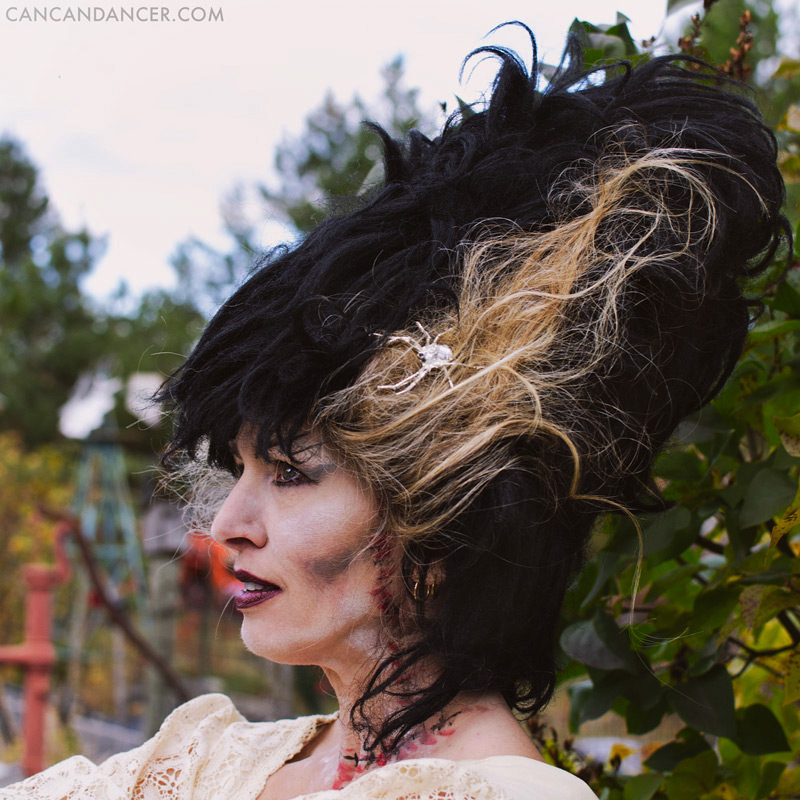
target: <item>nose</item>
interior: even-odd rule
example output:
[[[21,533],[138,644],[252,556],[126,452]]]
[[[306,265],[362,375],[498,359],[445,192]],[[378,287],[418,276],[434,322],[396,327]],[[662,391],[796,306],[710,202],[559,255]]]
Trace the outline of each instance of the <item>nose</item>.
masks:
[[[268,538],[264,523],[259,512],[258,493],[249,488],[246,474],[239,478],[216,515],[211,527],[211,537],[224,546],[237,552],[249,548],[262,548],[267,544]]]

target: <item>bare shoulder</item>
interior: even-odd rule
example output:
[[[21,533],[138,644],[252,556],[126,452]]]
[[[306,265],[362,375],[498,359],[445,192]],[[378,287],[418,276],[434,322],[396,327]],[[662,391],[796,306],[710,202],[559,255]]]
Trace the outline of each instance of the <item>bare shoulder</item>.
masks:
[[[459,707],[444,718],[438,729],[436,757],[458,760],[482,759],[494,756],[510,755],[542,760],[541,755],[507,705],[499,697],[467,698]]]

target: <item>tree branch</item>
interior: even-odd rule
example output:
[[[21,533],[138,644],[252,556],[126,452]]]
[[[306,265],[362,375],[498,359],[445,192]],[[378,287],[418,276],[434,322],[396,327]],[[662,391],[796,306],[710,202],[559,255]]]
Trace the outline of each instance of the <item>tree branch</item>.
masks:
[[[699,574],[695,574],[690,577],[698,583],[703,586],[708,586],[708,581]],[[683,566],[687,565],[688,562],[680,556],[676,556],[675,561],[679,564]]]
[[[171,666],[134,627],[124,610],[109,595],[89,544],[83,534],[79,520],[75,517],[52,509],[40,507],[41,512],[52,518],[60,520],[68,524],[73,533],[93,587],[104,606],[112,622],[120,627],[130,642],[141,654],[148,661],[161,673],[165,681],[175,692],[181,702],[185,702],[194,697]]]
[[[750,655],[754,657],[761,657],[779,654],[794,649],[796,645],[793,642],[793,644],[780,647],[760,650],[750,647],[736,637],[729,636],[727,640],[744,650]]]
[[[702,536],[698,535],[695,541],[695,543],[707,550],[716,554],[724,555],[724,547],[718,543],[710,540]]]
[[[749,656],[742,667],[736,674],[730,676],[735,679],[739,677],[752,665],[757,666],[772,674],[774,676],[780,678],[786,677],[782,673],[770,666],[758,660],[755,657]]]
[[[792,639],[794,645],[800,644],[800,631],[790,617],[785,609],[777,614],[777,618]]]

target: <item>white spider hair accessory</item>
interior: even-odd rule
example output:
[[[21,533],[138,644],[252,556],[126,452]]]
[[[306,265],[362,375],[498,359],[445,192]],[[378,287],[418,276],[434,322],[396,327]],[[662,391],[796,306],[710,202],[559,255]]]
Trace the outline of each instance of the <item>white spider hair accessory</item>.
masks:
[[[454,362],[452,351],[450,347],[438,342],[440,334],[432,339],[430,334],[418,320],[416,324],[425,338],[423,343],[419,339],[406,335],[398,335],[389,337],[386,343],[391,344],[401,342],[406,344],[416,351],[421,361],[421,366],[416,372],[391,385],[381,385],[376,388],[393,390],[398,394],[402,394],[411,390],[430,372],[436,369],[444,369],[450,386],[454,389],[454,384],[447,371],[447,367]]]

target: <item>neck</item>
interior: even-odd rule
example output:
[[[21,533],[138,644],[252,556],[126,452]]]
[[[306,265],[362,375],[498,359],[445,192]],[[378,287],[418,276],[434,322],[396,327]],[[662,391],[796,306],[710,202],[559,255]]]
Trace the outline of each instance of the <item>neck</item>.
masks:
[[[340,710],[338,718],[327,732],[322,761],[330,772],[333,789],[340,789],[371,769],[409,758],[433,757],[438,745],[455,732],[456,720],[466,709],[466,704],[457,698],[443,710],[405,733],[399,741],[384,742],[374,747],[375,731],[353,725],[352,710],[361,697],[377,664],[390,653],[395,652],[416,628],[416,611],[408,601],[397,604],[393,598],[406,597],[406,588],[395,565],[391,547],[385,542],[373,546],[373,561],[379,571],[372,595],[386,623],[380,641],[358,642],[352,636],[345,651],[336,659],[321,665],[337,697]],[[370,700],[356,713],[356,720],[362,713],[374,727],[409,705],[409,698],[435,678],[436,668],[432,663],[411,665],[390,688]],[[402,691],[403,696],[397,696],[396,691]]]
[[[326,674],[339,700],[340,710],[339,716],[328,732],[326,749],[328,754],[324,759],[327,769],[335,773],[332,777],[332,788],[338,790],[372,769],[410,758],[435,757],[436,751],[456,730],[460,715],[469,709],[469,702],[462,697],[457,698],[443,710],[410,730],[388,751],[385,746],[368,747],[374,735],[353,726],[351,714],[353,706],[362,694],[363,682],[343,682],[338,674],[326,670]],[[380,722],[403,708],[409,702],[404,698],[384,693],[369,703],[364,710],[371,721]],[[403,682],[412,685],[413,678],[406,678]]]

